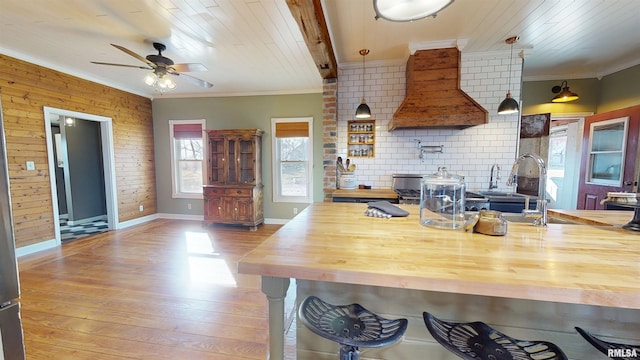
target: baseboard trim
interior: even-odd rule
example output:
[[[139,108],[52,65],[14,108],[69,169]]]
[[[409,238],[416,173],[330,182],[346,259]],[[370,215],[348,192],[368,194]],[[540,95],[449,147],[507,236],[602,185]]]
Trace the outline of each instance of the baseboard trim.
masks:
[[[54,248],[58,246],[56,239],[51,239],[53,240],[49,240],[18,248],[15,251],[17,257],[19,257],[32,254],[37,252]]]

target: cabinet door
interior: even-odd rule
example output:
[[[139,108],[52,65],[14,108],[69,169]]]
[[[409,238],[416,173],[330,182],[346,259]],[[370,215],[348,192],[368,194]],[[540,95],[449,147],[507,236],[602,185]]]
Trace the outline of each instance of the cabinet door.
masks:
[[[225,179],[226,159],[225,143],[224,138],[209,138],[208,147],[209,145],[208,168],[208,184],[215,184],[224,183]]]
[[[238,163],[239,179],[239,183],[246,184],[255,184],[256,164],[255,141],[252,139],[238,139]]]
[[[235,206],[234,210],[235,214],[235,220],[239,221],[248,222],[253,222],[253,202],[252,198],[235,198]]]
[[[205,208],[206,213],[204,218],[207,220],[214,221],[218,221],[224,219],[223,213],[224,205],[222,200],[223,198],[219,196],[213,196],[207,198],[207,205]]]

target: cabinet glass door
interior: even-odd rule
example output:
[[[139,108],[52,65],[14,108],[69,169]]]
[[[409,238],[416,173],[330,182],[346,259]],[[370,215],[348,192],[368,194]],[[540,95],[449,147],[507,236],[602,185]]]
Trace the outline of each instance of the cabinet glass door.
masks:
[[[208,159],[209,163],[209,175],[208,184],[220,183],[224,182],[225,154],[224,147],[224,143],[223,139],[210,139],[209,144],[209,155]]]
[[[591,124],[589,137],[590,141],[589,146],[589,158],[587,183],[612,186],[622,186],[622,175],[624,167],[628,121],[628,117],[624,117]]]
[[[255,153],[254,144],[255,144],[253,140],[239,140],[239,173],[240,177],[239,181],[244,184],[249,183],[254,183],[256,179],[254,178],[255,170]]]

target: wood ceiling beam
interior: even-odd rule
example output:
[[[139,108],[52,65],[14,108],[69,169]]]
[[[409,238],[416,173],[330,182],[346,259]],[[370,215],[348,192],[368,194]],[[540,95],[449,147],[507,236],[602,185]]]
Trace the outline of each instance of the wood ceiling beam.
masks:
[[[323,79],[333,78],[337,78],[337,64],[327,26],[321,4],[321,0],[286,0],[288,6],[294,18],[298,24],[307,46],[318,69]]]

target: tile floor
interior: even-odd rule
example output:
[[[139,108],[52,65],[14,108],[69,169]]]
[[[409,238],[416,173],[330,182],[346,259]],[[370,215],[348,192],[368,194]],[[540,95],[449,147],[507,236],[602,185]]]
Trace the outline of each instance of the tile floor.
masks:
[[[100,220],[93,222],[80,224],[71,226],[67,224],[67,219],[60,219],[61,241],[64,242],[74,240],[94,234],[102,232],[107,231],[108,225],[106,220]]]

